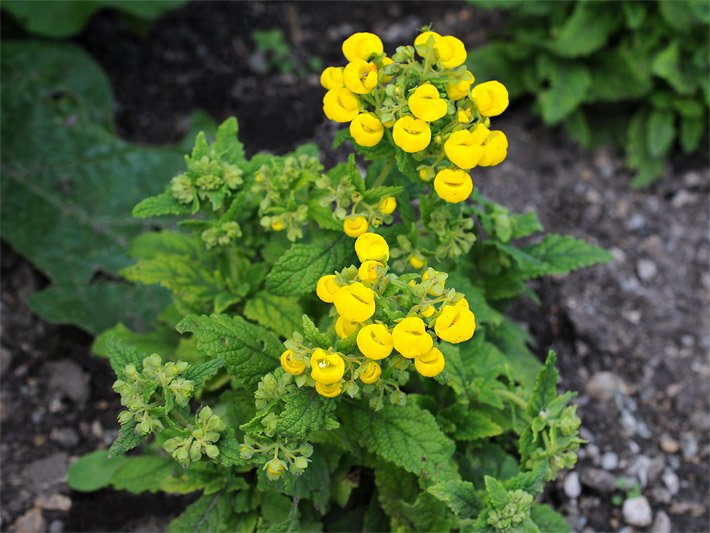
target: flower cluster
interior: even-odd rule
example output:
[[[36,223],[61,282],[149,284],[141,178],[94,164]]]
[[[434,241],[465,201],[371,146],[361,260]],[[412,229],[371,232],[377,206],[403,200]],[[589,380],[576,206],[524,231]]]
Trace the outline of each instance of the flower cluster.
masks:
[[[351,266],[336,274],[325,275],[317,282],[316,293],[322,301],[333,304],[334,330],[340,341],[336,346],[308,346],[301,337],[286,340],[286,349],[281,356],[281,365],[285,371],[297,377],[296,384],[314,386],[319,395],[335,398],[345,391],[353,397],[361,390],[355,383],[356,378],[365,386],[364,392],[392,390],[399,399],[399,385],[406,383],[407,373],[402,374],[412,363],[419,374],[426,377],[437,376],[445,367],[444,355],[436,344],[435,339],[452,343],[464,342],[473,336],[475,329],[475,317],[464,297],[453,289],[446,289],[447,274],[429,268],[422,275],[412,274],[401,276],[388,272],[389,246],[380,235],[368,232],[359,236],[355,243],[355,251],[361,263],[359,267]],[[385,360],[390,364],[383,369]]]
[[[413,46],[399,46],[391,58],[385,54],[383,44],[378,36],[366,32],[356,33],[344,41],[342,48],[348,63],[345,67],[326,67],[321,76],[321,84],[327,91],[323,99],[324,114],[330,119],[340,123],[349,123],[350,136],[360,147],[371,148],[384,141],[392,144],[413,157],[421,180],[432,181],[437,196],[450,203],[461,203],[469,197],[474,187],[469,171],[476,166],[493,166],[502,162],[507,154],[508,141],[503,131],[490,129],[490,118],[500,115],[508,106],[508,92],[498,80],[473,85],[476,77],[463,65],[467,57],[463,42],[452,36],[442,36],[432,31],[425,31],[417,36]]]
[[[195,417],[195,425],[187,429],[187,434],[167,439],[163,444],[163,448],[170,453],[175,460],[185,467],[191,463],[199,461],[203,454],[212,459],[219,457],[219,450],[215,444],[220,438],[220,432],[226,428],[224,421],[218,416],[213,414],[210,407],[204,406]]]

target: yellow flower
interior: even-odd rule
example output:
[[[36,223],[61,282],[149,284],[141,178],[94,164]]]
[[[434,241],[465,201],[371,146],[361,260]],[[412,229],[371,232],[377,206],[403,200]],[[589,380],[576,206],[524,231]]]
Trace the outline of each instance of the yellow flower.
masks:
[[[272,221],[270,226],[273,231],[280,231],[284,230],[286,226],[284,222],[281,220],[275,220],[273,221]]]
[[[395,210],[397,206],[397,202],[395,197],[391,196],[388,196],[381,199],[378,205],[379,209],[382,214],[387,215],[392,214]]]
[[[328,66],[322,73],[320,77],[320,82],[323,87],[328,90],[336,88],[344,87],[343,74],[343,67]]]
[[[368,94],[377,86],[377,68],[375,64],[360,60],[355,60],[346,65],[343,72],[343,77],[345,85],[352,92],[358,94]]]
[[[466,70],[462,79],[454,81],[448,82],[446,89],[447,94],[452,101],[458,101],[468,96],[471,85],[475,82],[475,77],[470,71]]]
[[[503,113],[508,106],[509,102],[509,98],[507,90],[504,85],[497,81],[489,81],[475,86],[471,92],[471,99],[476,106],[480,114],[485,117],[497,116]]]
[[[377,145],[383,137],[384,131],[384,126],[378,117],[372,113],[366,112],[357,115],[350,124],[349,129],[350,133],[357,144],[366,147],[371,147]]]
[[[286,468],[286,464],[281,459],[275,458],[266,463],[265,468],[270,479],[274,480],[279,478],[283,473]]]
[[[439,197],[449,203],[459,203],[466,200],[473,191],[473,183],[469,174],[465,170],[447,168],[440,170],[434,181],[434,189]]]
[[[280,359],[281,365],[284,370],[288,373],[294,375],[298,375],[302,374],[306,367],[304,362],[294,358],[294,353],[292,349],[287,349],[281,354]]]
[[[339,316],[335,323],[335,330],[338,337],[342,339],[349,337],[357,331],[360,326],[360,324],[356,322],[352,322],[341,316]]]
[[[378,278],[384,270],[384,265],[378,261],[370,260],[365,260],[361,265],[358,270],[358,275],[361,281],[366,281],[370,283],[374,283]]]
[[[482,144],[483,140],[479,142],[478,137],[468,130],[460,130],[453,133],[444,144],[444,148],[446,155],[450,161],[460,168],[467,170],[476,166],[482,156],[483,152]]]
[[[348,61],[361,60],[366,61],[373,55],[377,55],[382,54],[384,49],[382,41],[377,35],[367,32],[359,32],[352,35],[345,40],[342,45],[342,50],[344,55]]]
[[[428,146],[431,140],[431,131],[429,125],[423,120],[410,116],[405,116],[396,121],[393,128],[393,138],[396,145],[406,152],[413,153],[423,150]]]
[[[457,112],[456,116],[457,118],[457,122],[464,124],[470,123],[472,119],[472,111],[469,109],[459,109]]]
[[[426,353],[430,351],[433,345],[433,339],[427,332],[424,322],[419,317],[406,317],[394,327],[392,332],[394,348],[403,356],[409,358],[413,358]]]
[[[427,182],[432,180],[435,176],[434,169],[430,166],[420,166],[418,168],[419,172],[419,176],[421,180]]]
[[[380,74],[382,83],[385,84],[389,82],[394,77],[385,75],[380,69]],[[385,58],[382,58],[382,63],[383,67],[387,67],[389,65],[393,64],[394,62],[391,58],[387,57],[383,57]]]
[[[429,318],[434,314],[436,310],[434,306],[432,305],[427,306],[427,307],[420,311],[421,315],[425,318]]]
[[[445,360],[443,354],[438,348],[433,347],[429,352],[420,356],[415,359],[415,369],[422,375],[426,377],[434,377],[440,373],[445,368]]]
[[[385,325],[381,324],[371,324],[363,327],[358,333],[357,338],[357,343],[358,347],[364,356],[370,359],[376,360],[380,360],[389,356],[393,349],[393,338]]]
[[[364,322],[373,316],[375,312],[375,294],[371,289],[366,287],[361,282],[356,282],[351,285],[340,288],[335,295],[334,300],[334,304],[339,315],[353,322]]]
[[[361,381],[366,384],[371,384],[377,381],[381,375],[382,371],[379,364],[371,361],[364,365],[363,364],[364,368],[361,367],[359,376]]]
[[[435,323],[435,331],[438,337],[444,340],[455,344],[468,340],[473,336],[476,326],[474,313],[460,305],[445,305]]]
[[[419,255],[412,255],[409,259],[409,263],[415,270],[419,270],[425,266],[425,260]]]
[[[451,36],[444,36],[437,40],[435,47],[437,54],[444,68],[449,69],[457,67],[463,64],[467,57],[465,46],[458,38]]]
[[[408,99],[408,103],[410,110],[414,116],[427,122],[432,122],[441,118],[446,115],[448,106],[445,100],[440,97],[439,92],[433,84],[425,83],[417,88]]]
[[[332,384],[328,385],[316,382],[315,388],[318,394],[325,397],[330,398],[336,397],[342,393],[342,384],[339,382]]]
[[[350,217],[345,219],[343,223],[343,229],[346,234],[350,237],[355,238],[361,235],[366,232],[369,226],[367,220],[364,216],[358,215],[360,216]]]
[[[355,251],[360,261],[364,262],[368,260],[372,260],[386,263],[389,258],[389,247],[385,239],[381,235],[369,232],[363,234],[358,237],[355,243]]]
[[[341,123],[349,122],[359,114],[359,102],[356,96],[346,88],[342,87],[338,88],[330,89],[325,95],[323,99],[323,110],[327,118],[336,122]]]
[[[507,138],[503,132],[498,130],[495,130],[490,132],[490,133],[483,145],[483,155],[479,163],[480,166],[494,166],[499,164],[506,158],[507,154],[508,143]]]
[[[344,361],[338,353],[329,353],[320,348],[316,348],[311,355],[311,376],[315,381],[324,385],[330,385],[339,382],[344,375],[345,365]]]
[[[426,57],[427,53],[427,49],[431,39],[434,40],[430,43],[435,47],[437,42],[441,39],[440,34],[432,31],[427,31],[420,34],[415,38],[414,45],[417,52],[421,57]]]
[[[318,280],[316,288],[316,294],[324,303],[333,303],[335,293],[342,287],[337,281],[337,277],[334,275],[325,275]]]
[[[458,301],[454,304],[454,305],[462,308],[467,310],[470,308],[469,305],[469,304],[465,297],[463,297]]]

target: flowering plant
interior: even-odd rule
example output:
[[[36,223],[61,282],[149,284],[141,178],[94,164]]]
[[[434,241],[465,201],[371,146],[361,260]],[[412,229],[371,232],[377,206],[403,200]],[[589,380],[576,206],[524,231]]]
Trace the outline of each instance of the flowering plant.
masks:
[[[326,68],[322,76],[325,115],[350,125],[338,139],[350,139],[370,163],[363,179],[354,157],[326,171],[310,145],[284,156],[261,154],[247,160],[233,118],[221,125],[212,144],[200,133],[184,173],[174,177],[162,194],[144,200],[134,210],[135,217],[178,216],[178,230],[149,232],[135,239],[131,250],[136,262],[122,272],[129,281],[165,286],[173,302],[158,315],[153,332],[138,334],[119,324],[96,339],[95,352],[108,356],[118,378],[113,388],[121,395],[120,435],[109,451],[94,452],[71,466],[70,484],[81,491],[108,486],[135,491],[203,492],[171,525],[169,530],[250,530],[388,529],[565,530],[560,515],[535,501],[545,482],[575,463],[579,423],[569,394],[557,395],[553,352],[542,366],[529,350],[530,337],[503,313],[508,304],[522,293],[534,298],[524,282],[537,276],[562,273],[608,259],[605,251],[567,236],[548,235],[534,244],[519,245],[514,241],[543,231],[535,213],[515,214],[475,192],[469,169],[498,163],[506,156],[506,135],[489,129],[491,117],[501,113],[507,104],[505,89],[500,83],[474,85],[474,75],[461,66],[466,56],[462,42],[427,30],[389,58],[378,36],[359,32],[342,43],[347,66]],[[143,443],[143,456],[122,455]]]

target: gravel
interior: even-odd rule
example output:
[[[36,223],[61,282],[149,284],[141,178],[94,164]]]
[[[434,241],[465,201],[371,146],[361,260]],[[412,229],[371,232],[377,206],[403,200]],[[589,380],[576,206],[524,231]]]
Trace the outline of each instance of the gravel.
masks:
[[[648,501],[644,496],[637,497],[628,499],[624,502],[622,510],[624,520],[627,524],[635,526],[644,527],[650,525],[653,519],[652,511]]]

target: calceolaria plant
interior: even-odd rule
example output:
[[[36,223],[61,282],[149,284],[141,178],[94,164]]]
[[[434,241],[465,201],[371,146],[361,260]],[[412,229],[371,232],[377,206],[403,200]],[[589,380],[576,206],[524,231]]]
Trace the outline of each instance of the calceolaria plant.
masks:
[[[202,493],[170,526],[169,530],[416,530],[557,531],[567,529],[559,514],[536,502],[544,483],[575,463],[580,422],[568,393],[558,396],[554,353],[542,364],[529,352],[530,336],[505,315],[507,305],[521,295],[535,298],[526,281],[608,260],[607,252],[570,237],[550,234],[534,239],[543,230],[535,213],[515,214],[474,191],[471,168],[499,163],[506,155],[507,139],[490,124],[507,106],[506,89],[498,82],[476,85],[474,75],[463,67],[466,51],[459,39],[426,31],[388,57],[378,36],[359,32],[342,43],[347,65],[324,70],[324,111],[329,118],[350,124],[338,140],[350,139],[369,163],[363,175],[354,158],[325,170],[312,146],[304,146],[285,156],[261,154],[247,160],[233,118],[221,125],[212,144],[200,133],[183,173],[171,180],[162,194],[142,201],[134,210],[135,217],[174,216],[175,229],[149,232],[136,239],[130,250],[136,262],[123,271],[128,281],[165,286],[173,302],[158,315],[150,333],[135,333],[120,324],[98,337],[94,351],[108,356],[118,378],[113,388],[121,395],[120,435],[109,451],[94,452],[71,466],[70,484],[81,491],[110,486],[135,492]],[[122,455],[141,444],[142,455]]]

